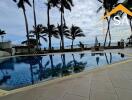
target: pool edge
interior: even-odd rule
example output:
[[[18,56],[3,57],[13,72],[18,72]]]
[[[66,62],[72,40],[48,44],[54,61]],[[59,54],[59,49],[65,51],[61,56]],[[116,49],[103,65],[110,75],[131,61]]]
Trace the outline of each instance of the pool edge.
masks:
[[[44,82],[39,83],[32,85],[28,86],[13,90],[8,91],[0,89],[0,97],[7,96],[7,95],[16,93],[28,90],[42,86],[44,86],[59,82],[65,80],[75,78],[86,74],[90,74],[90,73],[98,71],[105,70],[108,68],[112,67],[116,65],[124,64],[132,61],[132,59],[126,59],[126,60],[118,62],[108,65],[101,66],[100,68],[95,68],[90,70],[86,70],[86,71],[75,74],[74,74],[67,76],[55,79]]]

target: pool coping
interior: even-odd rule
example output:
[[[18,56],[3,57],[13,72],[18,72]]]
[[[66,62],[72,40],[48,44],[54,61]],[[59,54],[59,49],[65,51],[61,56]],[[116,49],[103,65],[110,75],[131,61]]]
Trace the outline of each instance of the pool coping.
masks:
[[[39,54],[33,54],[21,55],[16,55],[10,56],[0,57],[0,59],[4,59],[9,58],[18,57],[22,56],[20,57],[31,56],[35,56],[39,55],[37,56],[42,55],[42,56],[49,55],[60,54],[64,54],[75,53],[73,54],[78,53],[85,53],[83,52],[93,53],[89,50],[85,51],[81,51],[75,52],[64,52],[52,53],[47,53],[43,54],[45,53]],[[101,51],[100,50],[100,52],[101,52]]]
[[[104,65],[97,68],[89,69],[91,70],[86,70],[82,72],[74,74],[68,76],[62,77],[47,81],[43,81],[39,83],[32,85],[31,85],[24,87],[12,90],[8,91],[0,89],[0,97],[6,96],[12,94],[24,91],[28,90],[42,86],[50,85],[58,82],[70,79],[79,77],[80,76],[92,73],[93,72],[104,70],[106,70],[108,68],[112,67],[116,65],[124,64],[132,61],[132,59],[130,58],[117,62],[113,63],[109,65]]]
[[[111,50],[115,50],[113,49],[108,49],[110,50],[101,51],[97,51],[93,52],[90,50],[83,51],[73,52],[65,52],[53,53],[39,54],[34,54],[20,55],[16,55],[3,57],[0,57],[0,61],[2,59],[6,59],[15,57],[19,57],[32,56],[38,56],[36,55],[40,56],[38,55],[43,56],[49,55],[60,54],[65,54],[74,53],[72,54],[81,53],[87,53],[85,52],[90,53],[110,53],[108,52],[115,53],[122,53],[128,56],[128,57],[132,57],[132,55],[128,53],[120,51],[108,51]],[[120,48],[119,50],[121,50]]]

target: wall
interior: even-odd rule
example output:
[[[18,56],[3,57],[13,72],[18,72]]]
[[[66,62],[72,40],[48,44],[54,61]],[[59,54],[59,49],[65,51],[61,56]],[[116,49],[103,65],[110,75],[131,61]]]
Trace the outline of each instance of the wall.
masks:
[[[10,56],[10,54],[9,53],[4,51],[0,51],[0,57]]]

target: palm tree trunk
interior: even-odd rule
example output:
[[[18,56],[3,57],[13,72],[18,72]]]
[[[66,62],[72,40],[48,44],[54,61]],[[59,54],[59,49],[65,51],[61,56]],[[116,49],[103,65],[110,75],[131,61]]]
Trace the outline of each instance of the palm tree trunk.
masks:
[[[63,29],[63,12],[61,10],[61,37],[62,47],[62,51],[64,48],[64,42]],[[61,8],[64,9],[63,6],[62,2],[61,4]]]
[[[34,26],[36,30],[37,24],[36,14],[35,5],[35,0],[33,0],[33,9],[34,21]],[[40,35],[36,33],[35,35],[36,35],[37,46],[37,50],[39,47],[39,39],[38,41],[39,36],[37,35]]]
[[[3,40],[4,36],[1,36],[2,43],[3,41],[4,43],[4,38]]]
[[[73,49],[74,40],[72,40],[71,50],[72,49]]]
[[[108,46],[112,45],[111,44],[111,33],[110,28],[111,16],[108,23],[109,36],[109,45]]]
[[[129,39],[131,45],[132,45],[131,41],[132,43],[131,35],[132,37],[132,18],[130,18],[129,20],[131,31],[130,41]]]
[[[64,14],[63,15],[64,26],[66,26],[66,22]]]
[[[33,8],[34,20],[34,25],[36,29],[37,23],[36,14],[35,5],[35,1],[33,0]]]
[[[109,25],[108,24],[107,30],[105,37],[104,46],[105,48],[106,44],[107,37],[109,30],[108,29]],[[106,18],[107,22],[108,23],[108,18]]]
[[[131,30],[131,35],[132,33],[132,19],[129,19],[130,26]]]
[[[108,25],[106,34],[104,44],[104,48],[106,46],[106,42],[108,34],[110,35],[110,32],[109,34],[110,30],[109,32],[110,24],[110,19],[106,18]],[[112,36],[110,36],[110,37],[111,37]]]
[[[26,35],[28,43],[27,42],[28,48],[28,53],[30,53],[29,40],[29,31],[28,26],[28,22],[25,10],[23,9],[24,16],[25,20],[26,31],[27,35]]]
[[[62,46],[62,44],[61,39],[60,41],[60,50]]]
[[[49,49],[50,51],[52,47],[51,46],[51,37],[50,24],[50,6],[48,2],[47,15],[48,23],[47,21],[48,25],[47,23],[48,27],[48,34],[49,36],[48,35],[49,39]]]

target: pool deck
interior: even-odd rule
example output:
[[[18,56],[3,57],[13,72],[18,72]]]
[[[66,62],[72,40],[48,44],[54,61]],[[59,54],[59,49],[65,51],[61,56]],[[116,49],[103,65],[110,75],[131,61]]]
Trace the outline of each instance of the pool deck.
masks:
[[[128,49],[110,50],[106,50],[106,52],[120,52],[125,54],[130,57],[128,60],[113,64],[109,65],[99,68],[94,69],[90,71],[88,71],[73,75],[58,79],[53,80],[48,82],[36,84],[37,85],[30,86],[23,88],[11,91],[6,91],[0,90],[0,100],[132,100],[132,54],[132,48]]]

